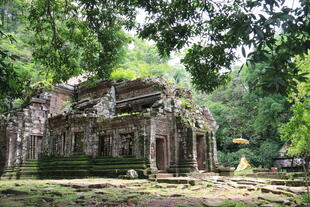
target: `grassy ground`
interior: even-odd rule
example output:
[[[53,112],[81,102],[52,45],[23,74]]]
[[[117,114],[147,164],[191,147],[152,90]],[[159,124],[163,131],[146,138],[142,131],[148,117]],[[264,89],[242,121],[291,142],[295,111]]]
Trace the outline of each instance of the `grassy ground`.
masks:
[[[234,171],[234,175],[237,176],[241,176],[249,174],[252,174],[253,172],[253,168],[246,168],[246,169],[239,171]]]
[[[236,206],[240,207],[245,206],[256,206],[266,203],[258,199],[262,194],[258,191],[248,191],[245,189],[233,189],[225,186],[224,182],[221,188],[211,183],[204,182],[194,186],[187,185],[161,184],[144,180],[99,179],[76,179],[73,180],[0,180],[0,206],[6,207],[59,206],[57,207],[68,206],[147,206],[177,206],[181,207],[188,206],[222,206],[231,207]],[[283,206],[275,204],[274,206]]]

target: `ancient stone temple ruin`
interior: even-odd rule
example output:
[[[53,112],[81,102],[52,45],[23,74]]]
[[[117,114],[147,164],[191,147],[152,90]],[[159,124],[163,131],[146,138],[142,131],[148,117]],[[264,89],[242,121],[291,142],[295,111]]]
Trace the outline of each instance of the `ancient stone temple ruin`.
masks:
[[[32,99],[28,106],[2,116],[0,131],[0,168],[3,172],[2,177],[55,177],[116,176],[124,174],[128,169],[135,169],[141,177],[162,172],[172,173],[176,175],[193,172],[218,172],[217,163],[215,134],[217,126],[208,108],[195,105],[192,100],[191,92],[185,89],[173,89],[172,85],[159,78],[147,78],[121,82],[102,81],[95,84],[83,83],[73,86],[65,84],[61,84],[54,87],[53,91],[43,93]]]

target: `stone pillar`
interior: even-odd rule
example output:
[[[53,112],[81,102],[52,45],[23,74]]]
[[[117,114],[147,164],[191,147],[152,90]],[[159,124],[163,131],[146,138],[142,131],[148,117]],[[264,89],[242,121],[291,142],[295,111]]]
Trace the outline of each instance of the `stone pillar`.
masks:
[[[144,121],[143,128],[143,133],[144,139],[143,143],[144,147],[143,152],[143,156],[149,163],[149,157],[148,157],[150,149],[149,139],[150,135],[150,128],[147,123],[149,122],[145,119]]]
[[[135,156],[140,159],[144,158],[144,152],[145,144],[144,146],[146,136],[145,127],[144,125],[137,127],[136,131],[135,135],[136,133],[136,139],[135,143],[136,143],[134,149],[135,147]]]
[[[176,166],[179,160],[178,158],[179,158],[178,136],[176,123],[176,119],[174,114],[173,113],[172,120],[172,126],[170,134],[170,165],[168,170],[168,172],[170,168],[171,169],[176,168]]]
[[[205,167],[206,171],[210,172],[210,159],[209,144],[209,133],[207,133],[209,132],[205,133],[204,140],[205,138]]]
[[[68,142],[68,146],[67,150],[66,155],[67,156],[69,157],[73,155],[74,141],[74,133],[72,131],[72,127],[70,126],[67,131],[68,132],[67,134],[68,140],[67,144]]]
[[[208,171],[213,172],[217,171],[216,170],[217,164],[218,163],[217,159],[217,155],[216,142],[214,134],[211,132],[210,134],[209,132],[208,143]]]
[[[96,157],[98,155],[99,151],[99,136],[98,132],[93,130],[95,124],[94,120],[92,120],[91,131],[90,135],[89,136],[91,137],[90,141],[91,140],[90,144],[92,149],[91,155],[93,156],[91,157]],[[113,140],[112,141],[113,143]]]
[[[152,173],[156,173],[158,170],[156,164],[156,124],[155,120],[151,119],[150,133],[149,142],[150,146],[149,144],[149,158],[150,168],[152,172]]]
[[[94,145],[94,143],[92,129],[92,119],[90,118],[85,118],[84,123],[84,141],[83,146],[84,144],[84,150],[83,150],[86,155],[90,155],[93,156],[94,152],[95,154],[97,150],[96,147],[98,146]]]
[[[217,144],[215,135],[215,131],[212,137],[213,143],[213,156],[214,164],[214,168],[218,168],[217,167],[219,164],[217,154]]]
[[[191,143],[192,148],[190,152],[190,155],[189,155],[196,163],[195,170],[199,171],[198,170],[197,155],[197,135],[195,130],[191,129],[192,133],[192,138],[191,140],[187,140]]]
[[[16,126],[14,126],[16,120],[9,122],[7,129],[7,133],[8,145],[7,150],[8,148],[8,159],[7,166],[9,167],[13,167],[15,163],[16,152],[17,134],[17,130]]]
[[[181,173],[185,173],[192,172],[197,170],[197,161],[194,156],[194,149],[195,149],[194,145],[196,142],[194,139],[195,136],[192,128],[187,128],[187,127],[183,125],[181,129],[181,138],[180,145],[181,145],[179,150],[181,150],[180,156],[178,164],[179,172]]]
[[[212,133],[208,133],[207,142],[207,147],[208,161],[208,165],[207,169],[209,172],[213,172],[213,153],[212,155],[213,150],[212,137]]]
[[[24,162],[26,161],[29,149],[28,150],[29,145],[29,141],[31,137],[31,129],[33,128],[33,124],[31,115],[31,111],[28,109],[24,109],[24,116],[23,121],[24,119],[23,133],[22,150],[22,161]],[[34,140],[35,142],[36,144],[36,140]],[[33,150],[35,150],[34,148]]]
[[[16,147],[15,162],[14,164],[15,166],[19,166],[22,162],[22,156],[23,138],[23,118],[24,114],[22,112],[18,112],[17,115],[17,132]]]
[[[119,133],[117,128],[113,130],[113,142],[112,140],[113,144],[112,157],[120,157],[119,149],[120,143],[120,138]]]
[[[150,140],[151,134],[151,120],[149,119],[144,119],[143,131],[144,141],[144,152],[143,157],[146,161],[147,163],[148,173],[150,174],[154,172],[154,168],[153,171],[150,166],[151,166],[151,158],[150,154],[151,150],[151,144]]]
[[[197,171],[197,161],[194,156],[195,152],[194,153],[195,148],[194,145],[196,142],[194,139],[195,136],[192,128],[189,128],[185,125],[179,120],[176,120],[177,122],[176,121],[177,138],[176,137],[177,142],[176,146],[178,149],[177,153],[178,155],[176,164],[173,166],[172,164],[168,170],[168,172],[177,173],[175,174],[182,173],[187,173],[195,171]]]

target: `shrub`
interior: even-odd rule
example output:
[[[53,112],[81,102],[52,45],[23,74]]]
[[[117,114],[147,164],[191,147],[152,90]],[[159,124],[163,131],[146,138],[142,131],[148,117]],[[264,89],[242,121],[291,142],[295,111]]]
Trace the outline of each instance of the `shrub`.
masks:
[[[110,79],[111,78],[113,80],[132,80],[136,78],[137,78],[137,74],[133,71],[120,68],[116,69],[111,73]]]
[[[255,155],[253,151],[252,151],[248,148],[244,148],[234,152],[227,152],[227,153],[219,151],[218,153],[218,157],[220,164],[224,165],[226,167],[237,167],[243,154],[245,154],[247,159],[250,164],[252,164],[253,160],[255,160]]]

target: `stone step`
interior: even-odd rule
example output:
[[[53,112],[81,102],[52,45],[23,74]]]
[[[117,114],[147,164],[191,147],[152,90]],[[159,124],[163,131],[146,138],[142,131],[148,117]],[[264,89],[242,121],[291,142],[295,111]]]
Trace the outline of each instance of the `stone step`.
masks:
[[[148,180],[154,181],[160,183],[177,184],[186,184],[195,185],[201,182],[202,181],[194,178],[180,177],[175,177],[171,178],[152,178]]]
[[[205,172],[197,174],[199,178],[202,178],[214,176],[220,176],[220,174],[219,173],[209,172]]]
[[[277,185],[290,186],[297,187],[302,186],[306,186],[306,184],[304,180],[271,180],[270,183],[272,185]]]
[[[236,177],[229,179],[234,182],[253,182],[259,184],[267,184],[270,182],[267,180],[262,180],[249,178]]]
[[[154,178],[169,178],[174,177],[174,175],[170,173],[156,173],[158,174],[154,174]]]
[[[293,187],[283,186],[279,186],[278,189],[281,190],[287,191],[295,194],[302,194],[307,192],[307,187],[302,187],[304,186],[298,187]]]
[[[237,181],[238,184],[247,185],[253,185],[254,186],[258,184],[259,183],[247,181]]]
[[[259,189],[260,189],[262,193],[269,193],[276,194],[281,195],[279,194],[285,195],[291,197],[293,197],[295,194],[284,190],[278,189],[277,186],[273,186],[271,185],[269,186],[259,187]]]
[[[282,207],[282,205],[289,206],[290,206],[291,203],[288,197],[281,197],[269,196],[265,195],[263,196],[259,196],[258,199],[267,201],[268,202],[275,203],[279,203]]]

